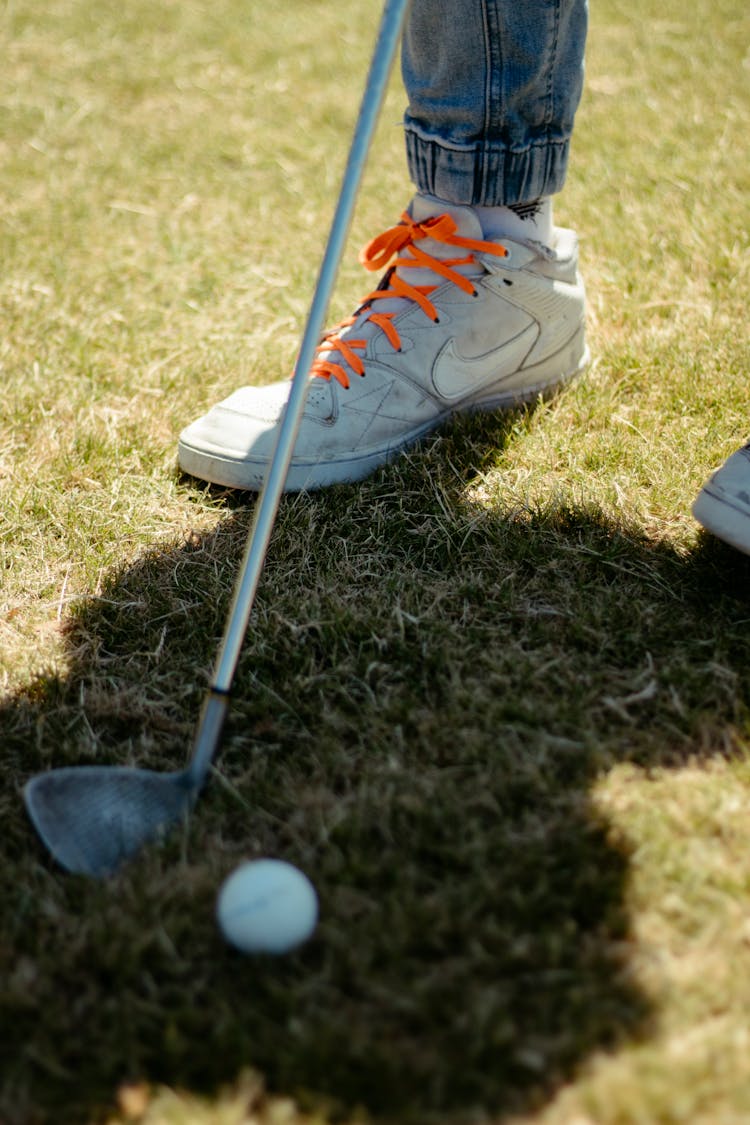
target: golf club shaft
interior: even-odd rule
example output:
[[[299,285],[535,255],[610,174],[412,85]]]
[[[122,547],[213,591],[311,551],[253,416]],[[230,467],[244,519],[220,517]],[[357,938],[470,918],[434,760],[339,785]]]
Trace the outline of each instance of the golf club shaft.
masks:
[[[219,741],[239,658],[303,414],[309,382],[309,372],[313,362],[344,249],[358,192],[400,37],[408,0],[386,0],[341,188],[294,372],[288,401],[278,429],[274,450],[257,504],[216,664],[211,688],[207,697],[196,734],[190,769],[196,778],[202,778],[208,770]]]

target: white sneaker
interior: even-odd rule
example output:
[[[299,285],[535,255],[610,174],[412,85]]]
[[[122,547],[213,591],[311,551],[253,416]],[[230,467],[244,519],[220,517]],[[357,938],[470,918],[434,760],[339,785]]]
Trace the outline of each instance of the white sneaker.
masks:
[[[577,268],[577,239],[573,231],[555,227],[552,247],[533,242],[485,241],[474,209],[449,206],[428,196],[417,195],[398,225],[373,240],[359,256],[368,270],[387,270],[376,290],[368,296],[352,317],[325,334],[312,369],[307,402],[286,486],[288,492],[362,479],[457,412],[507,408],[535,398],[580,372],[588,361],[584,324],[584,289]],[[261,486],[273,447],[274,429],[290,392],[289,382],[240,389],[185,429],[179,438],[179,463],[186,473],[225,486],[256,490]]]
[[[692,507],[693,516],[703,527],[732,546],[745,553],[750,555],[750,443],[731,455],[702,488]]]

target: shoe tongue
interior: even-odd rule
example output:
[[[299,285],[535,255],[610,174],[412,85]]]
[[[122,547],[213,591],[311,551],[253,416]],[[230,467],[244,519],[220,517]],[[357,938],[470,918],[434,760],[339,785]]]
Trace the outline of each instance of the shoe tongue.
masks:
[[[463,237],[479,241],[484,237],[479,219],[475,211],[470,207],[451,204],[425,193],[418,193],[413,198],[409,206],[409,213],[416,222],[421,223],[431,218],[447,214],[457,223],[457,234]],[[460,250],[443,243],[428,241],[420,242],[420,246],[436,257],[442,258],[460,256]]]
[[[418,222],[448,214],[453,218],[457,226],[456,233],[462,237],[481,241],[484,235],[476,213],[472,208],[449,204],[428,194],[418,193],[413,198],[407,209],[411,217]],[[379,329],[368,322],[372,312],[396,314],[411,306],[412,302],[405,298],[395,297],[378,301],[376,308],[370,307],[349,327],[342,332],[342,337],[352,336],[367,339]],[[419,249],[439,260],[462,258],[469,254],[468,250],[428,238],[419,240]],[[443,284],[444,279],[429,268],[397,268],[397,274],[413,286],[437,286]],[[475,264],[451,267],[465,276],[475,276],[483,270]]]
[[[448,214],[456,224],[456,234],[462,237],[479,241],[483,240],[483,233],[477,216],[474,210],[468,207],[450,204],[430,195],[420,193],[414,196],[409,207],[409,213],[416,222],[422,223],[429,219]],[[439,260],[462,258],[468,255],[468,250],[428,238],[419,240],[418,246],[420,250]],[[430,270],[408,268],[397,272],[413,285],[442,284],[442,278]],[[476,275],[481,269],[474,265],[454,266],[455,272],[468,276]]]
[[[424,193],[418,193],[413,198],[408,208],[409,215],[418,222],[448,214],[453,218],[457,225],[456,234],[466,238],[482,241],[483,235],[477,215],[472,208],[449,204],[444,201]],[[427,268],[406,267],[396,269],[397,275],[413,286],[433,287],[443,284],[444,280],[440,275]],[[419,249],[439,260],[462,258],[468,255],[468,250],[428,238],[419,240]],[[392,300],[379,300],[376,311],[384,313],[397,313],[410,306],[410,301],[395,296]],[[468,276],[475,276],[483,270],[475,265],[453,266],[455,272]],[[373,309],[369,309],[363,315],[356,327],[359,334]],[[404,257],[410,257],[407,250]]]

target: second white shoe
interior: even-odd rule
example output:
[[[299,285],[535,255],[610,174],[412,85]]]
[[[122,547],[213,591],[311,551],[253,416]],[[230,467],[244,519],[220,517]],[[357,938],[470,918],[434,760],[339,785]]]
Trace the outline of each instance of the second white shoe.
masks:
[[[417,195],[398,225],[371,241],[360,257],[367,269],[386,271],[378,287],[349,319],[325,334],[311,373],[311,386],[285,489],[295,491],[362,479],[457,412],[506,408],[534,399],[579,373],[588,361],[584,326],[585,296],[578,270],[577,239],[573,231],[556,227],[552,247],[529,242],[486,241],[474,209],[449,206],[428,196]],[[223,486],[259,490],[273,449],[274,431],[289,394],[289,381],[262,387],[243,387],[185,429],[179,439],[179,464],[186,473]]]
[[[722,540],[746,554],[750,554],[750,443],[732,454],[704,485],[694,503],[692,509],[694,517],[702,526]]]

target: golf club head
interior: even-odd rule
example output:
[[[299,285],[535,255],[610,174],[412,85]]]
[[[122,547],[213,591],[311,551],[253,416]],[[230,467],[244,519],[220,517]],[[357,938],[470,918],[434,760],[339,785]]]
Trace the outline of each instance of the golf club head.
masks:
[[[127,767],[83,766],[51,770],[30,780],[24,790],[25,803],[32,822],[55,860],[70,872],[102,878],[115,872],[122,863],[136,854],[145,845],[163,836],[169,828],[188,813],[196,797],[196,788],[186,772],[164,773]]]

